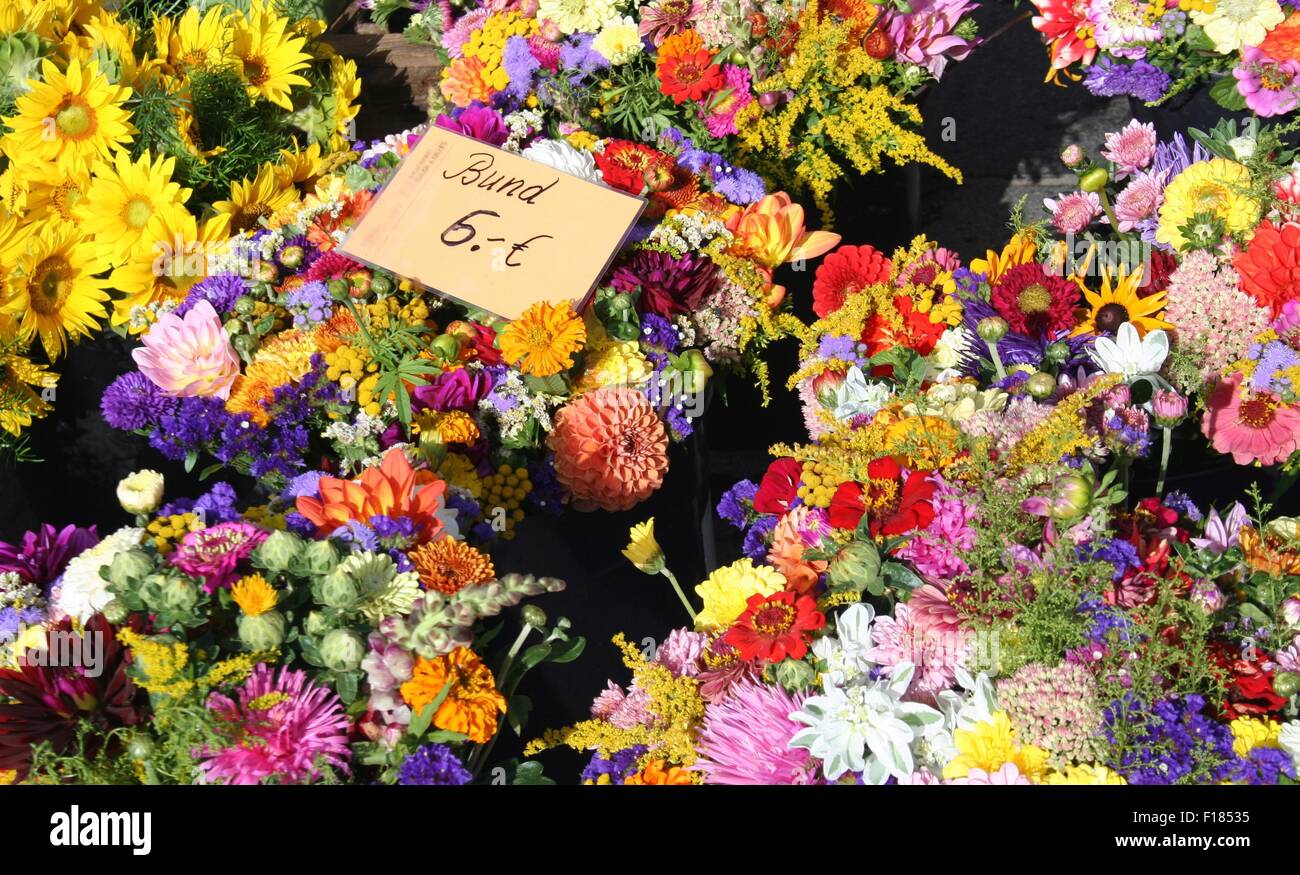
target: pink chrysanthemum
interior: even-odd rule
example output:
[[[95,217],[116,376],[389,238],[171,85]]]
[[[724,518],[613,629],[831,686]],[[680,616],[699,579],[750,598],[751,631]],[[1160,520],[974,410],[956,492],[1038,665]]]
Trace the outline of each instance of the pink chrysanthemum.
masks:
[[[319,777],[318,760],[347,773],[350,752],[347,741],[349,726],[341,700],[331,689],[310,682],[305,671],[281,668],[278,676],[266,664],[258,665],[238,693],[238,703],[219,693],[212,693],[206,706],[214,714],[216,731],[228,740],[230,746],[216,753],[206,753],[200,767],[205,783],[252,785],[271,779],[280,784],[308,783]]]
[[[666,667],[676,677],[696,677],[700,670],[700,658],[703,652],[708,646],[709,640],[707,636],[687,629],[683,628],[673,630],[658,649],[654,661]]]
[[[1165,182],[1165,171],[1159,173],[1143,172],[1137,173],[1123,190],[1118,193],[1113,203],[1119,231],[1124,232],[1132,231],[1141,221],[1156,216],[1163,201],[1163,194]]]
[[[1157,144],[1157,135],[1153,124],[1149,123],[1143,124],[1134,119],[1120,131],[1107,133],[1102,155],[1116,166],[1116,178],[1120,179],[1137,172],[1148,166],[1154,158]]]
[[[630,729],[651,724],[653,718],[648,709],[649,695],[634,684],[629,690],[625,691],[618,685],[609,680],[606,689],[599,694],[593,702],[591,709],[592,716],[596,719],[605,721],[621,729]]]
[[[956,678],[955,669],[965,658],[969,645],[968,636],[961,628],[956,611],[915,611],[910,602],[897,605],[894,617],[882,616],[877,618],[872,631],[873,646],[864,655],[892,674],[893,667],[902,662],[911,662],[916,668],[910,688],[904,698],[932,704],[936,694],[952,685]]]
[[[488,9],[476,9],[457,19],[453,25],[445,31],[442,37],[442,46],[453,59],[461,57],[464,44],[468,41],[473,32],[479,28],[488,17],[490,13]]]
[[[205,590],[210,593],[229,586],[237,576],[237,565],[268,537],[268,533],[251,524],[243,522],[227,522],[186,533],[171,557],[171,563],[188,575],[204,578]]]
[[[1063,234],[1078,234],[1087,229],[1092,222],[1102,215],[1102,209],[1098,194],[1091,192],[1076,191],[1066,195],[1062,195],[1055,199],[1044,199],[1044,206],[1052,212],[1052,224]]]
[[[793,697],[779,686],[745,679],[732,684],[726,697],[707,706],[703,723],[696,745],[700,757],[693,769],[704,773],[705,783],[735,785],[810,784],[814,779],[816,768],[807,750],[789,748],[789,742],[801,726],[790,720],[789,715],[801,709],[802,697]]]

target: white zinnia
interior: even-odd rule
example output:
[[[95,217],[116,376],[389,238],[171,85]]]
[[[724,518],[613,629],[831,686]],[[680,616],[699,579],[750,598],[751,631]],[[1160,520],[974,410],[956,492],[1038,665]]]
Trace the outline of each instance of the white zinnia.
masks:
[[[161,504],[164,493],[164,478],[162,474],[150,469],[144,469],[128,475],[119,482],[116,492],[119,503],[126,512],[132,514],[146,514],[152,512]]]
[[[603,183],[603,179],[591,154],[584,150],[578,149],[561,140],[541,139],[520,152],[523,157],[590,182]]]
[[[145,533],[144,528],[124,527],[111,534],[70,561],[64,571],[55,601],[56,611],[74,618],[83,623],[104,609],[113,598],[108,582],[99,573],[111,564],[115,556],[140,544]]]
[[[1284,20],[1285,15],[1277,0],[1217,0],[1212,10],[1207,12],[1198,10],[1190,12],[1193,22],[1201,26],[1214,45],[1215,50],[1221,54],[1230,54],[1239,50],[1245,45],[1258,45],[1271,30]]]

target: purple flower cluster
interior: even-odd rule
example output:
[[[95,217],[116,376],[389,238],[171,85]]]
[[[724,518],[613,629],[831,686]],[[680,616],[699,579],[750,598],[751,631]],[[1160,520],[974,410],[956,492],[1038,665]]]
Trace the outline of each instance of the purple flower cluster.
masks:
[[[177,400],[164,394],[160,388],[139,371],[132,371],[118,377],[105,391],[101,399],[101,411],[106,423],[117,429],[131,431],[147,428],[157,424],[165,417],[175,412],[178,405]]]
[[[201,301],[208,301],[219,315],[224,315],[230,312],[238,299],[247,290],[244,278],[234,274],[216,274],[207,277],[192,287],[185,299],[175,310],[176,315],[183,316]]]
[[[696,148],[692,140],[676,129],[669,129],[660,136],[660,147],[676,155],[677,162],[688,170],[709,180],[713,190],[735,205],[746,205],[759,201],[766,193],[766,186],[761,177],[752,171],[732,165],[720,154]]]
[[[640,320],[642,337],[641,342],[645,345],[655,347],[669,353],[673,353],[677,351],[680,345],[680,337],[675,327],[668,319],[653,313],[646,313]]]
[[[398,770],[398,784],[409,786],[450,785],[467,785],[472,779],[472,775],[449,747],[443,744],[431,743],[421,746],[404,760]]]
[[[235,489],[227,482],[217,482],[207,493],[197,499],[178,499],[163,506],[158,512],[160,516],[193,512],[201,515],[208,525],[238,520],[242,517],[237,505],[238,498]]]
[[[1104,57],[1089,69],[1084,81],[1085,87],[1093,94],[1100,97],[1131,96],[1147,102],[1158,100],[1166,94],[1171,84],[1170,76],[1159,68],[1143,60],[1137,60],[1130,66]]]
[[[752,511],[753,500],[758,490],[758,486],[752,481],[746,479],[738,482],[723,494],[717,506],[717,512],[721,518],[725,520],[735,527],[743,530],[748,524]]]
[[[302,329],[329,319],[333,311],[333,302],[331,294],[324,283],[317,281],[311,281],[298,286],[287,294],[285,305],[294,315],[294,324],[296,328]]]
[[[635,771],[639,760],[649,749],[644,746],[638,745],[614,753],[608,759],[595,754],[582,773],[581,779],[584,784],[598,784],[602,783],[623,784],[628,775]]]
[[[1109,538],[1076,547],[1076,554],[1080,562],[1095,561],[1104,561],[1110,563],[1115,570],[1112,576],[1113,581],[1121,580],[1129,569],[1141,569],[1143,565],[1134,546],[1126,540],[1115,538]]]
[[[1207,714],[1205,699],[1197,694],[1174,696],[1146,707],[1129,697],[1111,703],[1103,710],[1105,738],[1118,750],[1119,760],[1110,765],[1132,784],[1170,784],[1208,781],[1215,783],[1235,779],[1242,771],[1242,763],[1233,753],[1233,735],[1230,727]]]

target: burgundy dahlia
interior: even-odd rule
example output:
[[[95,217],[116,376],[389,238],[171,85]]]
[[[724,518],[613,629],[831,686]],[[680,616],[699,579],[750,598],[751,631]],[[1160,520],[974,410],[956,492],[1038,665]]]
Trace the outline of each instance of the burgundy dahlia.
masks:
[[[45,587],[61,575],[69,560],[100,541],[95,525],[84,529],[71,524],[57,531],[51,524],[43,524],[38,531],[26,531],[20,544],[11,544],[0,540],[0,573],[15,572],[26,582]]]
[[[676,257],[666,253],[650,250],[639,250],[614,271],[609,284],[619,292],[629,293],[639,288],[641,292],[638,304],[638,312],[655,314],[668,318],[694,310],[718,288],[717,269],[709,259],[692,255]]]

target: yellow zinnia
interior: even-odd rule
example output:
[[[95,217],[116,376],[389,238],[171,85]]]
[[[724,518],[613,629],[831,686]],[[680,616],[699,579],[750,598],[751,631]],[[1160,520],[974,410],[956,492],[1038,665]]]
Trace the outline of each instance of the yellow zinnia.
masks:
[[[274,609],[278,602],[278,596],[275,590],[261,574],[255,573],[242,578],[232,586],[231,595],[233,600],[245,616],[258,616]]]
[[[27,251],[17,259],[17,268],[10,280],[8,299],[0,310],[16,317],[20,336],[26,338],[38,335],[48,356],[53,360],[65,353],[69,336],[75,338],[90,335],[99,328],[98,319],[108,315],[104,303],[110,298],[105,289],[106,281],[95,277],[108,269],[108,261],[93,247],[89,247],[75,227],[50,221],[30,238]]]
[[[1171,181],[1164,191],[1164,201],[1160,209],[1156,239],[1181,251],[1190,244],[1182,231],[1196,216],[1210,216],[1223,222],[1225,232],[1230,235],[1243,233],[1255,227],[1260,214],[1260,204],[1250,197],[1251,178],[1248,169],[1239,163],[1222,158],[1193,163]]]
[[[240,65],[241,76],[247,84],[250,94],[262,97],[287,111],[294,110],[289,91],[295,86],[309,86],[309,81],[296,72],[307,67],[312,57],[302,50],[307,42],[305,38],[287,35],[285,30],[289,20],[275,14],[267,3],[258,2],[252,6],[246,18],[234,17],[232,51]]]
[[[533,304],[499,334],[500,351],[507,362],[518,367],[523,373],[538,377],[547,377],[574,366],[573,355],[582,348],[586,340],[586,330],[582,319],[577,315],[568,301],[553,305],[544,301]]]
[[[16,101],[17,115],[3,119],[12,130],[12,146],[28,161],[56,162],[62,166],[88,166],[94,159],[106,157],[114,150],[124,147],[135,133],[124,105],[132,93],[130,88],[112,85],[93,62],[85,64],[75,59],[69,62],[65,73],[47,59],[42,62],[42,79]]]
[[[786,585],[786,579],[779,571],[768,566],[757,566],[748,558],[743,558],[729,565],[720,568],[695,587],[695,592],[703,601],[703,607],[695,617],[697,630],[718,630],[727,628],[744,612],[749,598],[755,594],[770,595],[783,590]]]
[[[134,163],[123,153],[116,156],[112,163],[100,162],[95,166],[91,182],[74,209],[83,231],[94,239],[114,263],[121,263],[136,249],[155,236],[169,213],[182,212],[190,191],[171,181],[175,158],[159,156],[154,159],[148,149]]]
[[[995,711],[989,721],[981,721],[971,729],[957,729],[952,738],[960,754],[946,765],[942,776],[946,779],[966,777],[973,768],[992,773],[1008,763],[1014,764],[1023,775],[1037,782],[1044,773],[1048,753],[1035,745],[1020,745],[1006,711]]]

